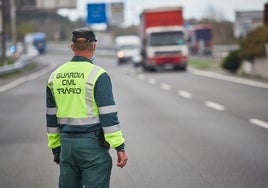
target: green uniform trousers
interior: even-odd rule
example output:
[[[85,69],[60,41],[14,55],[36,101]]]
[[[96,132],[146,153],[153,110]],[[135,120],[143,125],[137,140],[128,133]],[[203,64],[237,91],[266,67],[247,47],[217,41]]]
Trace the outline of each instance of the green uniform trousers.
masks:
[[[109,188],[111,171],[112,167],[112,160],[107,147],[106,147],[101,144],[99,133],[93,132],[94,133],[80,134],[71,134],[61,133],[61,146],[60,163],[60,167],[59,188],[83,188],[84,185],[87,188]]]

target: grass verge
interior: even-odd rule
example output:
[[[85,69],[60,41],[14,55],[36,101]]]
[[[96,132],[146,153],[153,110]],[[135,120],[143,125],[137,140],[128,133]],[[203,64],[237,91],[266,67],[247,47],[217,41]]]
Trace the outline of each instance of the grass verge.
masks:
[[[207,69],[212,67],[212,65],[213,67],[212,62],[204,60],[199,60],[193,59],[195,60],[189,60],[189,62],[188,62],[191,67],[201,69]]]

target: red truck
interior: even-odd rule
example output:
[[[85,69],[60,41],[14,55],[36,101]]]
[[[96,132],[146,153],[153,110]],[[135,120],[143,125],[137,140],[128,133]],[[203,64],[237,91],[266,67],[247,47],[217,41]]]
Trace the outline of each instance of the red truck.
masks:
[[[187,66],[188,56],[188,47],[185,41],[184,22],[183,15],[183,11],[182,7],[162,7],[164,8],[146,9],[142,12],[140,16],[140,20],[139,35],[142,41],[142,48],[141,52],[143,59],[142,66],[145,71],[150,71],[154,70],[159,67],[170,67],[176,70],[181,69],[185,70]]]

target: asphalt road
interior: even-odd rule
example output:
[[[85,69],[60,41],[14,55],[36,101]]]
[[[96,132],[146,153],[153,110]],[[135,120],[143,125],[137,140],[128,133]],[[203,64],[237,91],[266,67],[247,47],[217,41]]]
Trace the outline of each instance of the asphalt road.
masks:
[[[111,188],[227,188],[268,188],[268,131],[265,127],[268,121],[268,90],[264,88],[246,85],[210,77],[191,70],[184,72],[163,71],[152,73],[145,73],[128,65],[124,66],[117,66],[114,57],[96,56],[96,63],[106,68],[111,76],[115,98],[118,106],[120,122],[126,138],[127,151],[129,156],[129,163],[123,170],[114,166],[111,178]],[[1,187],[12,188],[57,188],[58,166],[53,163],[51,151],[47,147],[45,120],[45,89],[48,76],[53,67],[69,59],[70,55],[54,53],[39,57],[35,60],[38,64],[37,75],[29,73],[25,77],[0,87],[0,98],[1,102],[0,115],[0,172]],[[111,150],[114,162],[116,164],[115,151]]]

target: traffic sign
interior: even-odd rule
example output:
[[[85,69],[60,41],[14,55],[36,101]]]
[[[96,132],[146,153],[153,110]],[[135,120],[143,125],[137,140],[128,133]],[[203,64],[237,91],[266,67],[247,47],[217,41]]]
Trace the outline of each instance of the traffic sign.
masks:
[[[122,2],[111,2],[110,7],[110,22],[109,20],[110,25],[114,25],[121,26],[124,22],[124,3]]]
[[[87,4],[87,9],[88,13],[87,14],[87,24],[107,24],[106,8],[106,4],[104,3],[96,3],[92,4]]]
[[[52,0],[36,0],[36,7],[39,9],[46,10],[50,10],[50,9],[52,10],[62,8],[76,8],[77,6],[77,2],[73,0],[62,0],[58,1]]]

